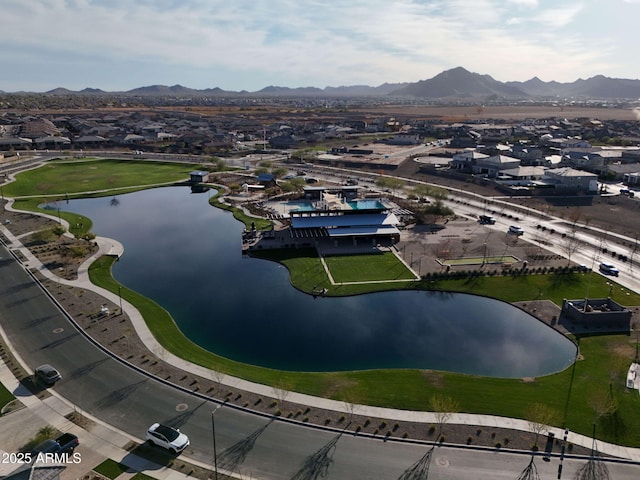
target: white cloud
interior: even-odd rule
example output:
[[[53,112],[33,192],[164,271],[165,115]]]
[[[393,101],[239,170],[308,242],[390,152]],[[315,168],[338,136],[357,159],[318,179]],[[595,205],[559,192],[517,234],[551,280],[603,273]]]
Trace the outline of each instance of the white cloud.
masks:
[[[115,77],[114,66],[140,64],[135,76],[128,72],[119,80],[147,78],[146,84],[159,83],[163,78],[197,88],[216,86],[229,89],[262,87],[269,84],[318,86],[361,83],[376,85],[385,82],[415,81],[431,77],[445,69],[459,66],[503,80],[525,80],[536,75],[550,80],[571,81],[580,76],[608,72],[603,68],[614,68],[615,31],[602,32],[611,21],[597,25],[598,36],[593,36],[595,22],[600,21],[600,12],[572,0],[554,0],[551,8],[543,6],[544,0],[351,0],[347,2],[326,2],[318,0],[276,0],[257,2],[250,0],[137,0],[3,0],[3,27],[0,31],[0,60],[5,76],[21,58],[64,65],[57,73],[61,79],[65,74],[76,82],[86,78]],[[628,0],[619,4],[622,19],[628,10],[637,8]],[[83,63],[92,65],[92,73],[82,68]],[[592,13],[595,19],[589,24],[586,13]],[[6,79],[0,79],[0,89],[5,89]],[[627,61],[618,64],[630,69]],[[25,31],[38,33],[25,36]]]
[[[537,1],[539,0],[507,0],[507,3],[515,4],[519,6],[533,7],[537,7],[539,2]]]
[[[583,9],[583,4],[575,4],[571,5],[554,7],[539,13],[534,18],[534,20],[548,27],[557,28],[564,27],[574,21],[576,17]]]

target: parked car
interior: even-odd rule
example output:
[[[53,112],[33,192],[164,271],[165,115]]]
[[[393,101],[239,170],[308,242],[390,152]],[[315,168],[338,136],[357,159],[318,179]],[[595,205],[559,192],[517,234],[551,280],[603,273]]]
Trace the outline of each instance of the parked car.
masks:
[[[181,453],[190,443],[188,437],[177,429],[169,426],[158,423],[155,423],[150,426],[146,433],[146,439],[158,446],[168,450],[173,454]]]
[[[73,452],[75,448],[79,446],[79,440],[76,435],[69,433],[65,433],[54,439],[50,439],[43,442],[36,446],[32,451],[33,457],[39,453],[51,453],[56,454]]]
[[[60,374],[54,367],[49,364],[43,364],[35,369],[35,375],[36,379],[41,381],[49,386],[53,385],[62,378]]]
[[[494,217],[487,215],[480,215],[479,218],[479,223],[482,224],[490,224],[492,225],[496,223],[496,219]]]
[[[605,274],[614,276],[618,276],[619,275],[619,271],[613,264],[607,263],[601,263],[599,267],[600,271]]]
[[[519,236],[524,234],[524,230],[519,226],[513,225],[511,225],[508,230],[508,233]]]

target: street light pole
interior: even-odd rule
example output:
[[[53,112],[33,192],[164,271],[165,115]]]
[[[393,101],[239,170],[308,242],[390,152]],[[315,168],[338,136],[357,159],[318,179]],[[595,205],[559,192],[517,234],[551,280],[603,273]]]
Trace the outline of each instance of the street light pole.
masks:
[[[215,480],[218,480],[217,451],[216,446],[215,423],[215,414],[218,410],[220,408],[227,402],[225,401],[214,409],[211,414],[212,426],[213,451],[214,455],[214,475]]]
[[[118,288],[119,300],[120,312],[121,316],[123,314],[122,303],[121,289],[121,285],[119,285]]]

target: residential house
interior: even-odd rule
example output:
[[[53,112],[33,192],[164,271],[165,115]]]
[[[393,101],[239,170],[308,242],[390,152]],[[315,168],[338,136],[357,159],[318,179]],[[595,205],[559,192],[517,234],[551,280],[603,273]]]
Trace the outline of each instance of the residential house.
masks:
[[[71,141],[68,137],[58,136],[47,136],[43,137],[35,138],[34,142],[39,149],[50,149],[48,148],[56,149],[63,148],[67,146],[71,145]]]
[[[605,158],[600,153],[600,151],[595,151],[590,148],[585,149],[582,148],[578,149],[568,149],[563,152],[563,159],[562,161],[563,165],[574,168],[594,172],[601,172],[605,164]]]
[[[550,184],[554,185],[557,190],[563,189],[569,191],[583,192],[596,194],[598,190],[598,182],[597,184],[598,175],[580,170],[578,170],[568,167],[561,167],[563,168],[549,169],[546,172],[545,180]]]
[[[545,176],[546,168],[542,166],[520,166],[515,168],[507,169],[501,171],[497,181],[502,184],[517,186],[533,186],[539,183],[543,178]]]
[[[521,160],[521,165],[527,166],[528,165],[544,165],[543,151],[539,148],[533,145],[521,143],[512,145],[510,154],[508,155]]]
[[[479,161],[490,157],[487,155],[479,152],[473,149],[469,149],[460,153],[454,154],[451,163],[451,168],[455,170],[459,170],[465,172],[471,173],[474,165]]]
[[[271,148],[276,149],[286,149],[297,148],[300,143],[300,139],[292,135],[278,135],[280,136],[271,137],[269,140],[269,144]]]
[[[472,173],[477,174],[484,175],[490,178],[495,178],[499,176],[501,171],[516,168],[520,166],[520,160],[509,156],[499,154],[485,158],[480,159],[476,161],[475,165],[472,166]]]
[[[629,148],[622,151],[621,156],[621,161],[624,163],[633,163],[640,162],[640,148]]]
[[[107,139],[101,136],[95,135],[86,135],[81,137],[73,139],[73,143],[76,147],[81,148],[99,148],[104,146],[108,141]]]
[[[23,150],[26,149],[30,149],[33,145],[33,140],[29,138],[13,137],[7,137],[3,138],[0,138],[0,149],[4,150],[19,149]]]
[[[623,163],[617,162],[617,163],[606,165],[603,172],[607,179],[611,179],[617,181],[625,181],[626,176],[640,173],[640,163]]]
[[[623,181],[626,185],[635,187],[640,186],[640,172],[635,172],[631,173],[627,173],[623,175]]]

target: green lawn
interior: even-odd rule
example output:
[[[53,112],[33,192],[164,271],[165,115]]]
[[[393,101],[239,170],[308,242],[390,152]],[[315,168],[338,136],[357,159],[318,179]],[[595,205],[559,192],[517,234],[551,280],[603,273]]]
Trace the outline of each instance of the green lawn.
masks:
[[[11,392],[2,384],[0,382],[0,412],[8,403],[12,402],[15,398]]]
[[[8,197],[39,196],[58,196],[63,199],[68,195],[72,195],[81,192],[89,192],[136,187],[146,187],[163,183],[171,183],[189,179],[189,172],[198,166],[190,164],[125,160],[84,159],[75,161],[55,162],[48,162],[39,168],[23,172],[16,175],[16,181],[3,186],[3,194]]]
[[[383,252],[379,253],[352,255],[339,255],[325,256],[324,261],[335,283],[378,281],[410,280],[415,278],[411,271],[391,252]]]
[[[94,471],[112,480],[116,478],[123,473],[129,471],[129,468],[125,465],[115,461],[111,459],[107,459],[92,469],[95,470]]]

